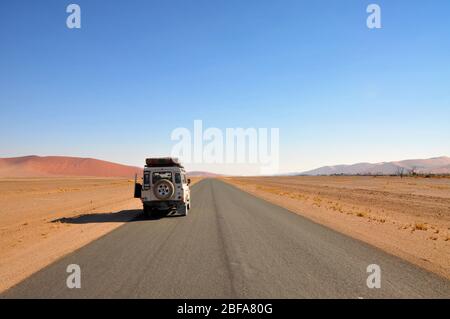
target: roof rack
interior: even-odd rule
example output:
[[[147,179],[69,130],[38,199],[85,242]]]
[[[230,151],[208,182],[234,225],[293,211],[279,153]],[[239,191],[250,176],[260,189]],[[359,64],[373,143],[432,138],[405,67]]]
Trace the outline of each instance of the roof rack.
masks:
[[[146,161],[146,167],[183,167],[179,161],[178,158],[170,157],[163,157],[159,158],[147,158]]]

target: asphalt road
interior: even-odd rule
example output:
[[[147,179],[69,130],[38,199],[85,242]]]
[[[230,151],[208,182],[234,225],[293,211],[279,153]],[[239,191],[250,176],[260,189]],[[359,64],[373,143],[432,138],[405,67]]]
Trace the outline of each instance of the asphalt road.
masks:
[[[192,187],[192,208],[188,217],[169,217],[152,220],[137,218],[86,246],[50,265],[1,295],[4,298],[158,298],[412,298],[450,298],[450,281],[435,275],[359,241],[353,239],[310,221],[286,210],[250,195],[218,180],[204,180]],[[67,274],[66,269],[69,264],[78,264],[81,268],[81,289],[69,289],[66,284]],[[381,289],[369,289],[366,284],[369,264],[378,264],[381,268]]]

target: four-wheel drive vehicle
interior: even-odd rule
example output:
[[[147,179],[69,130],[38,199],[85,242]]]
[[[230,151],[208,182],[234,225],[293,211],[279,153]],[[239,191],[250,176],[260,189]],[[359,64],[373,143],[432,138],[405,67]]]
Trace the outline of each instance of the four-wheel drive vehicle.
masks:
[[[150,216],[157,211],[169,211],[173,215],[177,214],[187,216],[190,208],[190,188],[189,190],[190,179],[187,179],[185,169],[176,158],[148,158],[144,168],[142,184],[135,182],[135,187],[134,198],[140,198],[143,204],[144,215]]]

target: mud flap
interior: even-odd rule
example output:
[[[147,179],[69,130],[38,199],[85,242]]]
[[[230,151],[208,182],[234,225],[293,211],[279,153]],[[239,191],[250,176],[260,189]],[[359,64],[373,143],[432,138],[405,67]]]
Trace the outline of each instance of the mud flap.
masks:
[[[142,190],[142,185],[139,183],[137,183],[137,175],[135,175],[134,193],[134,198],[141,198]]]
[[[134,194],[134,198],[141,198],[142,189],[142,185],[138,183],[135,184]]]
[[[177,212],[179,214],[183,216],[187,216],[189,211],[189,206],[186,204],[185,204],[178,207]]]

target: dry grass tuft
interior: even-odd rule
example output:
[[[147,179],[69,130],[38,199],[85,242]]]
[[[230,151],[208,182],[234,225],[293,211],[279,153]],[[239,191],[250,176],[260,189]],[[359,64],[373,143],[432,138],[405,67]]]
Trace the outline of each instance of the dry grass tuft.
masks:
[[[425,224],[421,223],[417,223],[415,224],[413,229],[416,230],[427,231],[428,229],[428,228]]]

